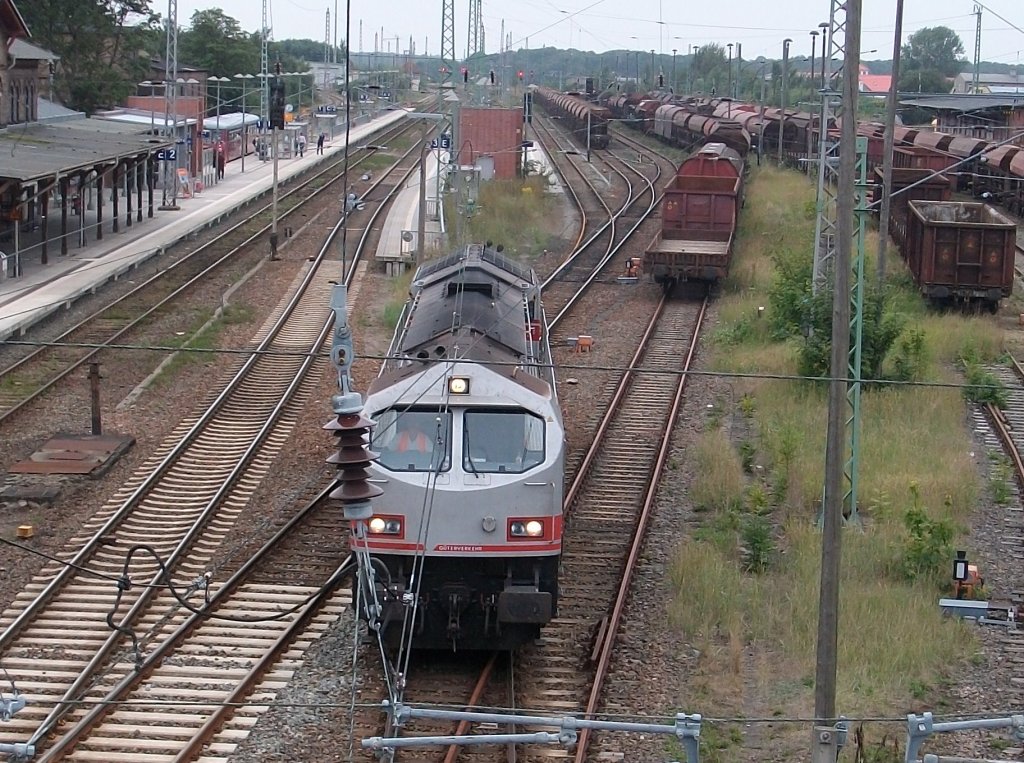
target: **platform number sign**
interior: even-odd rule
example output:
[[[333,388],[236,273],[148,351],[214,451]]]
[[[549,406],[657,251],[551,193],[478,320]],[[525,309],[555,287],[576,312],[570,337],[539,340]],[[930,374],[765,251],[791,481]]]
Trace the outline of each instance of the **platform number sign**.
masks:
[[[161,161],[177,161],[177,149],[173,148],[169,149],[161,149],[156,152],[156,158]]]
[[[451,148],[452,138],[450,134],[444,134],[437,138],[432,139],[431,144],[431,148],[439,148],[447,150]]]

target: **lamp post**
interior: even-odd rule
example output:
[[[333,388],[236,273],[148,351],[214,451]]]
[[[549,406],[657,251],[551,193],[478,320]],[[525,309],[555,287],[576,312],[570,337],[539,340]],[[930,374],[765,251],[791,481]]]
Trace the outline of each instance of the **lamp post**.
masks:
[[[227,77],[213,76],[207,78],[208,82],[216,82],[216,121],[218,133],[218,139],[219,141],[221,127],[219,123],[221,100],[220,96],[221,92],[221,84],[232,81]]]
[[[727,101],[727,118],[731,118],[731,100],[733,93],[733,88],[732,84],[733,80],[732,65],[732,57],[733,43],[727,43],[728,53],[728,94],[729,98]]]
[[[787,37],[783,42],[783,59],[782,72],[781,95],[781,107],[780,126],[778,140],[778,162],[781,167],[783,161],[783,147],[786,119],[786,107],[789,46],[793,39]]]
[[[693,74],[693,70],[696,63],[696,58],[698,54],[700,47],[696,45],[691,45],[691,54],[688,69],[688,95],[692,95],[694,82]]]
[[[672,49],[672,91],[674,95],[677,91],[676,76],[676,59],[677,49]]]
[[[234,75],[234,79],[240,79],[242,84],[242,95],[241,112],[242,116],[241,137],[241,172],[244,172],[244,160],[247,150],[248,143],[246,118],[247,114],[246,109],[246,84],[247,80],[255,79],[253,74],[239,74]]]
[[[650,86],[653,91],[656,83],[655,64],[655,50],[651,49],[650,54],[651,52]]]
[[[822,22],[817,25],[821,29],[822,41],[822,59],[820,80],[821,79],[820,89],[824,90],[825,86],[825,60],[828,53],[828,48],[830,24],[827,22]]]
[[[816,39],[819,34],[817,30],[811,30],[809,33],[812,39],[812,50],[811,63],[810,78],[812,86],[815,80],[816,45]]]

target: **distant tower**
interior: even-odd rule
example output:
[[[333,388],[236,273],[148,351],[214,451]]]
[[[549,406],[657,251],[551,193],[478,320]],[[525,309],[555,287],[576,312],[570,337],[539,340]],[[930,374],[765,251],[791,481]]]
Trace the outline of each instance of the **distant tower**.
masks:
[[[440,83],[442,87],[450,83],[456,58],[455,47],[455,37],[454,28],[455,24],[454,13],[454,0],[443,0],[442,5],[441,45],[440,52],[441,64]]]
[[[469,5],[469,9],[466,58],[469,58],[478,53],[484,53],[484,47],[482,17],[482,0],[470,0]]]

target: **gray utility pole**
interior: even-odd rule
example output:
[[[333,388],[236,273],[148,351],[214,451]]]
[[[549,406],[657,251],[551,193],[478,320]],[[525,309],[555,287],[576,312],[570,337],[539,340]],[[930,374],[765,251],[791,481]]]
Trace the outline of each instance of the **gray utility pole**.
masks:
[[[877,279],[880,286],[884,283],[886,276],[886,254],[888,239],[888,230],[890,217],[894,136],[894,132],[898,93],[898,83],[900,72],[900,62],[903,13],[903,0],[896,0],[896,11],[891,80],[886,107],[883,149],[883,179],[879,225],[879,244],[877,264]]]
[[[831,343],[831,354],[823,511],[822,554],[815,678],[815,718],[817,724],[831,724],[836,718],[836,699],[841,539],[845,492],[844,479],[846,433],[845,416],[848,383],[851,318],[850,274],[854,227],[854,195],[856,162],[856,118],[843,118],[841,129],[836,230],[837,246],[835,258]],[[830,45],[835,46],[839,31],[845,31],[842,85],[842,114],[851,117],[857,113],[858,81],[861,35],[861,0],[832,0]],[[837,12],[845,10],[845,24],[838,23]],[[823,119],[821,134],[826,134],[827,124]]]
[[[981,35],[982,31],[982,9],[981,5],[975,5],[973,13],[977,17],[976,22],[976,29],[974,59],[973,64],[973,74],[972,93],[978,93],[980,78]]]

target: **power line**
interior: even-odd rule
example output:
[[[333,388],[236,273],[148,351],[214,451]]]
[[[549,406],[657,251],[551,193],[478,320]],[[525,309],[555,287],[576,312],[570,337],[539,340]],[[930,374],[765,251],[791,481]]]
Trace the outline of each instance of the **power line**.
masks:
[[[585,365],[566,363],[530,363],[531,367],[559,371],[628,372],[676,377],[682,375],[717,378],[826,383],[845,379],[838,377],[756,372],[734,372],[702,369],[670,370],[641,366],[631,367],[620,365]],[[85,348],[156,352],[175,352],[248,356],[285,357],[312,357],[329,360],[329,353],[285,350],[255,350],[247,348],[196,348],[184,346],[136,345],[51,342],[22,340],[3,340],[0,344],[65,348]],[[950,389],[997,389],[999,386],[958,382],[917,381],[878,378],[863,378],[859,381],[864,385]],[[456,362],[497,367],[521,367],[521,363],[510,361],[494,361],[480,362],[460,357]],[[409,360],[401,356],[361,353],[359,360],[394,361]],[[425,365],[450,363],[451,359],[440,360],[427,358],[414,360]]]

